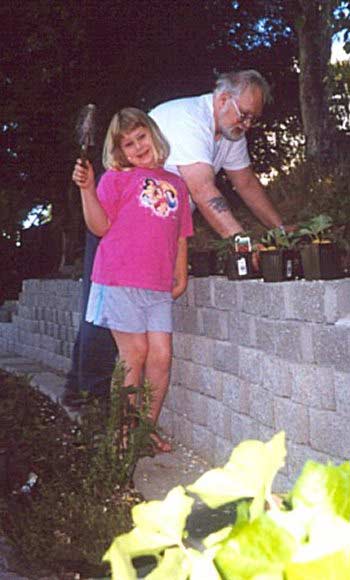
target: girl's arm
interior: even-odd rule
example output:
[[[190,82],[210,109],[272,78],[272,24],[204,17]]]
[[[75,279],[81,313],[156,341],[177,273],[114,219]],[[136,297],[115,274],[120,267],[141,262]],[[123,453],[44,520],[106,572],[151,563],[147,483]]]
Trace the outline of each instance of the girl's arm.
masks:
[[[178,248],[175,266],[174,275],[174,283],[172,291],[172,295],[173,299],[176,299],[183,294],[187,287],[188,275],[187,247],[187,238],[179,238],[178,243]]]
[[[108,230],[110,226],[110,222],[106,213],[98,199],[96,191],[94,171],[90,162],[86,161],[86,166],[83,165],[80,159],[78,159],[74,168],[72,179],[80,189],[84,219],[87,227],[92,233],[101,238]]]

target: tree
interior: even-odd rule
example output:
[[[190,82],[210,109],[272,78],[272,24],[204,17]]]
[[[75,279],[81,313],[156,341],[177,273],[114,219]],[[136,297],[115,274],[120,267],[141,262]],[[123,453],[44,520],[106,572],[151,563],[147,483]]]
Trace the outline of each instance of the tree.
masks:
[[[347,4],[349,10],[350,4],[333,0],[309,0],[297,2],[298,13],[295,17],[295,28],[298,36],[300,77],[299,86],[301,110],[303,127],[306,138],[306,158],[320,162],[331,161],[333,154],[339,150],[336,146],[338,133],[330,105],[331,87],[330,62],[332,39],[333,34],[336,29],[349,23],[345,5]],[[338,12],[343,5],[340,18]]]

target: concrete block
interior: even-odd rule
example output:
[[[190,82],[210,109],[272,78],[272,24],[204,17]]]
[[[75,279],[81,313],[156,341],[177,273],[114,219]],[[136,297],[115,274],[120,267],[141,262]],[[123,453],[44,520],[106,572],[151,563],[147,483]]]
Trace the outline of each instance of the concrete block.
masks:
[[[294,364],[274,356],[266,356],[262,358],[262,386],[269,391],[281,397],[291,397],[293,385]]]
[[[239,376],[244,379],[253,383],[261,383],[262,377],[262,369],[263,353],[260,351],[255,349],[238,346],[239,358]]]
[[[222,373],[210,367],[193,364],[191,368],[191,375],[188,379],[187,385],[190,389],[201,393],[218,400],[222,400],[222,393],[223,389],[222,382]]]
[[[192,361],[199,364],[209,366],[214,366],[214,351],[215,341],[212,339],[205,336],[189,336],[188,354],[189,354]]]
[[[174,436],[173,418],[174,414],[170,410],[163,406],[162,410],[159,417],[158,424],[161,429],[168,435],[172,437]]]
[[[313,339],[315,362],[324,365],[333,366],[338,371],[350,371],[350,351],[349,346],[350,328],[346,328],[330,325],[318,328],[314,328],[313,333]]]
[[[334,372],[334,383],[335,393],[336,407],[337,413],[350,417],[350,373],[340,372]]]
[[[287,452],[288,474],[291,479],[295,481],[300,475],[305,464],[308,460],[312,460],[322,464],[326,464],[332,459],[330,455],[323,453],[317,451],[308,445],[304,445],[291,441],[287,441]]]
[[[275,354],[286,360],[295,361],[299,362],[303,360],[302,357],[301,332],[301,324],[294,322],[276,321],[276,343]]]
[[[202,458],[207,461],[211,464],[213,464],[215,460],[215,452],[213,444],[213,440],[212,436],[205,427],[194,424],[192,434],[193,434],[192,445],[193,450]]]
[[[287,307],[287,317],[294,320],[319,323],[325,322],[326,318],[325,313],[325,286],[322,281],[309,282],[304,280],[289,282],[284,290]]]
[[[325,318],[328,323],[333,323],[342,318],[350,314],[350,281],[347,277],[347,279],[336,280],[325,283]]]
[[[272,438],[277,432],[275,428],[273,428],[261,423],[259,423],[258,428],[258,436],[257,438],[259,441],[266,442],[270,441]]]
[[[193,429],[194,429],[193,425],[190,421],[183,417],[175,413],[173,415],[173,435],[176,440],[186,446],[186,447],[193,448]],[[200,429],[200,427],[197,428]]]
[[[78,331],[80,326],[81,320],[81,316],[79,313],[75,312],[73,312],[72,315],[72,320],[73,328],[77,331]]]
[[[40,388],[40,391],[47,395],[49,397],[55,402],[60,399],[63,395],[64,391],[65,377],[60,377],[53,373],[49,372],[42,372],[33,376],[30,382],[31,386]]]
[[[286,436],[293,442],[307,444],[309,441],[309,419],[307,407],[301,404],[293,402],[289,399],[274,397],[274,411],[275,427],[277,432],[283,430],[286,432]]]
[[[208,426],[208,407],[218,402],[214,401],[208,400],[208,397],[200,393],[188,390],[185,397],[186,403],[185,411],[191,423],[204,426]]]
[[[238,304],[241,311],[248,314],[255,315],[259,317],[268,315],[269,309],[269,305],[266,299],[267,285],[261,280],[251,280],[249,281],[240,281],[237,288],[238,294]]]
[[[214,368],[222,371],[237,375],[239,370],[239,360],[238,345],[234,343],[225,341],[220,341],[216,340],[214,344],[214,359],[213,364]]]
[[[284,493],[288,493],[293,487],[295,481],[291,480],[288,476],[281,472],[278,472],[275,477],[272,484],[272,492],[278,494]]]
[[[300,365],[294,364],[292,397],[293,401],[299,402],[305,406],[309,406],[327,410],[335,410],[336,406],[335,396],[334,375],[334,370],[330,367],[322,367],[314,365]]]
[[[278,332],[278,328],[274,320],[265,319],[261,318],[256,320],[256,346],[262,351],[270,354],[274,354],[276,350],[277,343],[279,338],[277,334]]]
[[[214,441],[214,465],[217,467],[223,467],[228,461],[231,455],[233,448],[232,443],[230,440],[223,438],[219,436],[215,436]]]
[[[243,441],[248,440],[259,440],[259,423],[254,419],[250,417],[237,413],[232,412],[231,415],[231,435],[230,439],[232,443],[232,450],[236,446]]]
[[[314,348],[313,335],[313,331],[318,325],[310,323],[301,324],[300,336],[301,346],[301,356],[303,362],[314,363],[315,361]]]
[[[211,278],[194,278],[195,300],[195,305],[198,307],[206,307],[211,308],[214,304],[214,291],[212,282]]]
[[[222,400],[224,405],[229,409],[240,413],[249,414],[250,408],[250,403],[252,384],[233,375],[223,373],[222,377],[223,391],[223,395]]]
[[[202,322],[199,310],[193,307],[184,308],[179,306],[175,304],[173,309],[174,327],[174,331],[181,332],[191,334],[199,335],[203,334],[203,329]]]
[[[178,332],[173,332],[173,354],[176,358],[183,359],[191,359],[191,352],[193,336],[189,334],[182,333]]]
[[[265,298],[267,307],[265,316],[271,319],[276,320],[280,319],[284,320],[286,316],[285,293],[285,287],[295,282],[279,282],[277,283],[265,283]]]
[[[237,310],[237,284],[240,282],[234,282],[229,280],[225,277],[221,277],[217,276],[212,279],[214,290],[214,299],[213,303],[216,308],[224,310]]]
[[[250,417],[251,417],[266,426],[273,428],[275,428],[274,405],[274,400],[271,394],[260,386],[256,385],[251,385],[250,409],[249,411]]]
[[[258,320],[255,316],[247,314],[240,312],[237,316],[237,312],[230,314],[229,331],[229,339],[237,341],[239,345],[249,347],[256,347],[257,343],[256,325]]]
[[[175,382],[170,381],[169,387],[166,396],[164,400],[163,406],[165,406],[168,410],[173,411],[175,410],[175,400],[177,392],[177,386],[179,386],[173,383]]]
[[[349,459],[350,441],[350,423],[347,416],[343,416],[331,411],[324,411],[316,409],[310,409],[310,443],[311,447],[318,451],[329,454],[331,457],[336,456],[340,458]]]
[[[200,313],[201,315],[203,332],[200,334],[204,334],[206,336],[222,340],[227,340],[229,336],[229,313],[226,311],[218,311],[214,309],[209,309],[203,308]]]
[[[231,412],[223,402],[209,399],[207,399],[207,425],[209,430],[214,434],[227,439],[231,438]]]

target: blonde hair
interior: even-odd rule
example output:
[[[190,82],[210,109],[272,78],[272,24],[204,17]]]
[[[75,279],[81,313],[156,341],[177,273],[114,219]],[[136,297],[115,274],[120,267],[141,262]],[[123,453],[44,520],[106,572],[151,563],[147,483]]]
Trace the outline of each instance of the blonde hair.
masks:
[[[114,115],[110,123],[106,136],[103,149],[102,162],[105,169],[111,169],[124,170],[132,167],[123,152],[121,146],[121,141],[124,136],[139,127],[145,127],[150,131],[157,165],[163,165],[169,154],[170,150],[170,146],[153,119],[140,109],[130,107],[124,108]]]

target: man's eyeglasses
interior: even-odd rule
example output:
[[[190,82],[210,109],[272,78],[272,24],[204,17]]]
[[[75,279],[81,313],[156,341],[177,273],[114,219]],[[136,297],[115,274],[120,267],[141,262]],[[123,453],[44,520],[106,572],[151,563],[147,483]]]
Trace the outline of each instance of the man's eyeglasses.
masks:
[[[249,113],[245,113],[241,112],[235,99],[232,95],[230,99],[232,103],[233,104],[240,123],[245,126],[253,127],[258,125],[259,123],[259,119],[253,115]]]

